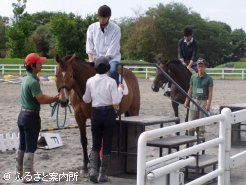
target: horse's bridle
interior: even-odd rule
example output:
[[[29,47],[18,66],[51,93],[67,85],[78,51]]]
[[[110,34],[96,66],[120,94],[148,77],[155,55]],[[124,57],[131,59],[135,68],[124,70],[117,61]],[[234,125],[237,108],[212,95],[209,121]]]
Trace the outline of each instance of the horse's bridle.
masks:
[[[68,86],[63,85],[63,86],[57,88],[57,89],[60,94],[61,89],[67,89],[65,90],[70,91],[72,89],[67,87]]]
[[[71,91],[72,88],[71,87],[69,88],[65,85],[61,85],[63,86],[57,87],[57,89],[60,94],[61,89],[66,89],[67,91]],[[74,72],[72,75],[72,80],[74,80]],[[56,75],[57,77],[57,74]]]
[[[168,70],[168,66],[170,63],[170,61],[169,61],[164,64],[165,66],[165,68],[160,67],[169,75],[170,75],[170,71]],[[161,84],[160,87],[162,89],[164,89],[167,83],[169,83],[168,80],[167,82],[163,82],[162,86]],[[161,73],[163,72],[159,71],[160,75],[165,78],[165,75]]]

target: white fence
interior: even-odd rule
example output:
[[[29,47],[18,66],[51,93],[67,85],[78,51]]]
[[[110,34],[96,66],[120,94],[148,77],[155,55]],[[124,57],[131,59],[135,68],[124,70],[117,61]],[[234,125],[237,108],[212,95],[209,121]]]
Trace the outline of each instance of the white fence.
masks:
[[[246,151],[242,152],[230,157],[231,143],[231,125],[234,124],[245,121],[246,119],[246,110],[242,110],[235,112],[231,112],[231,110],[227,108],[224,108],[221,114],[201,119],[183,123],[167,127],[154,130],[147,131],[142,133],[139,138],[138,143],[137,173],[137,185],[145,185],[150,180],[157,180],[153,184],[159,185],[158,181],[158,177],[164,176],[167,174],[171,174],[176,171],[190,163],[190,162],[195,160],[192,158],[184,160],[179,160],[186,157],[190,155],[212,147],[218,146],[218,167],[217,169],[190,182],[185,185],[194,185],[203,184],[217,177],[218,177],[218,185],[230,185],[230,173],[231,169],[236,167],[245,165],[246,159]],[[146,161],[146,145],[148,140],[166,135],[172,133],[183,131],[189,129],[207,125],[214,124],[214,122],[219,122],[219,135],[218,137],[200,144],[195,145],[192,147],[184,149],[179,151],[150,161]],[[176,184],[180,184],[179,178],[173,178],[169,184],[171,185]],[[165,162],[173,159],[179,159],[167,165],[166,166]],[[163,181],[162,181],[161,185],[166,185]]]
[[[25,65],[17,64],[0,64],[0,70],[2,75],[9,74],[14,74],[18,75],[17,74],[21,76],[21,75],[25,75],[26,74],[26,70],[24,66]],[[44,73],[55,74],[56,65],[43,65],[43,67],[42,72]]]
[[[229,76],[231,77],[236,76],[238,79],[238,77],[243,80],[246,79],[246,69],[223,68],[222,68],[207,68],[207,73],[214,76],[224,79]],[[0,64],[0,70],[2,75],[9,74],[13,74],[24,75],[26,70],[25,69],[23,65],[17,64]],[[136,74],[142,74],[146,80],[147,79],[155,76],[156,72],[156,67],[144,66],[124,66],[130,69]],[[56,65],[43,65],[42,73],[46,73],[54,75],[55,73],[55,71]]]
[[[19,140],[19,134],[13,133],[9,134],[11,133],[8,133],[4,134],[0,134],[0,153],[1,151],[4,152],[7,150],[11,150],[16,149],[18,148]]]

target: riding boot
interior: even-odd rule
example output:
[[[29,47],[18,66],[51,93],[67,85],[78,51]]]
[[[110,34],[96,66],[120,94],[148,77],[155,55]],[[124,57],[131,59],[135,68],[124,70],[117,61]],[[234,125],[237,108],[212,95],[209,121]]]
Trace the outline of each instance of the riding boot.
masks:
[[[33,169],[34,153],[25,153],[24,157],[23,168],[23,182],[26,183],[33,183],[39,181],[38,179],[34,179],[33,170]]]
[[[90,181],[95,182],[93,183],[98,183],[98,174],[99,158],[99,153],[94,151],[91,151],[90,156],[90,167],[89,171]]]
[[[110,155],[103,155],[100,168],[99,175],[99,180],[97,181],[102,182],[109,182],[110,180],[107,175],[106,176],[108,166],[110,159]]]
[[[18,151],[17,149],[16,156],[16,176],[15,174],[16,178],[17,179],[18,179],[22,178],[23,174],[23,163],[24,155],[24,151],[23,151],[19,149]]]

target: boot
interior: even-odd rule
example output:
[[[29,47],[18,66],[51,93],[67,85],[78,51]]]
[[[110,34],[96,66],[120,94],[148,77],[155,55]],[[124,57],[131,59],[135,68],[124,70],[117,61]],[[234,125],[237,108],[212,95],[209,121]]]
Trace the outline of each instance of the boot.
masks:
[[[16,178],[17,179],[18,179],[22,178],[23,174],[23,165],[24,151],[20,150],[17,150],[16,155],[16,176],[15,174]]]
[[[31,183],[39,181],[38,179],[34,179],[33,172],[33,165],[34,157],[34,153],[25,153],[24,157],[23,170],[23,182],[26,183]]]
[[[99,159],[99,153],[94,151],[91,151],[90,158],[90,167],[89,171],[90,181],[95,182],[93,183],[98,183],[98,173],[99,169],[98,171]]]
[[[109,179],[107,175],[106,176],[108,166],[110,159],[110,155],[103,155],[101,163],[100,171],[99,173],[99,177],[98,181],[101,182],[109,182]]]

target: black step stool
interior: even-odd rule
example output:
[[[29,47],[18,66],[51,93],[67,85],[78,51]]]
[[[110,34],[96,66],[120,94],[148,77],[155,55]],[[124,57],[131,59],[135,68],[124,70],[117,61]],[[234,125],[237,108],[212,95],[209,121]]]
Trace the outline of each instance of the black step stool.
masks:
[[[169,155],[172,151],[172,149],[176,149],[178,152],[179,150],[180,145],[186,145],[187,149],[190,145],[191,144],[193,144],[197,142],[197,138],[198,137],[194,136],[178,135],[176,136],[168,136],[164,138],[159,138],[152,140],[151,140],[147,142],[147,146],[158,147],[159,147],[159,156],[161,157],[163,152],[163,148],[168,148],[168,153]],[[199,143],[205,141],[205,139],[206,138],[203,137],[199,138]]]
[[[218,162],[218,157],[217,155],[203,154],[202,155],[194,154],[193,156],[197,157],[196,158],[196,163],[193,163],[185,167],[185,175],[186,179],[189,179],[188,175],[189,173],[189,169],[191,169],[195,170],[195,173],[197,177],[200,174],[205,174],[205,168],[210,166],[214,167],[213,168],[214,171]]]

